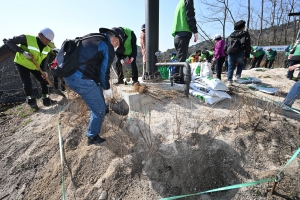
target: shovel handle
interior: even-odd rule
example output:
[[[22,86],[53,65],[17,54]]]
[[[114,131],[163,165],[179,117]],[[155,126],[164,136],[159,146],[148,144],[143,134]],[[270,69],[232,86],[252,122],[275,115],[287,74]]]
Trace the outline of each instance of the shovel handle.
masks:
[[[49,85],[53,86],[53,84],[48,78],[48,76],[47,78],[44,72],[43,72],[38,64],[34,58],[32,57],[31,59],[33,63],[34,63],[36,67],[40,72],[45,79],[49,84]]]

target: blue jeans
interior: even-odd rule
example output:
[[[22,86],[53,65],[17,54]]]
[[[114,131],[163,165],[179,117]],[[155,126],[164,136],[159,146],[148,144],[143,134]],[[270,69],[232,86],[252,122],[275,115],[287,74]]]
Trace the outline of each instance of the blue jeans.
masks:
[[[79,94],[91,110],[91,113],[89,126],[86,134],[88,138],[89,137],[92,137],[97,136],[100,131],[101,126],[105,115],[106,113],[106,106],[107,106],[104,99],[102,88],[96,84],[93,80],[89,79],[83,79],[82,77],[82,73],[78,71],[77,71],[69,77],[65,77],[64,79],[67,85],[74,91]]]
[[[233,75],[233,73],[236,67],[237,67],[236,75],[240,75],[240,77],[244,66],[244,52],[240,52],[239,54],[229,54],[228,57],[228,69],[227,78],[232,81]]]
[[[292,105],[296,99],[300,98],[300,81],[296,82],[290,90],[283,102],[285,105],[292,106]]]

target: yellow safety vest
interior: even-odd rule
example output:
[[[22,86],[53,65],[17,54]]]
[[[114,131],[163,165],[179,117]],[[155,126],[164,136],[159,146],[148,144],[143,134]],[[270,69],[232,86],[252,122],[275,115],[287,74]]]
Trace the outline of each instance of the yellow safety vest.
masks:
[[[33,57],[39,65],[42,63],[43,59],[45,59],[50,51],[50,47],[46,45],[42,51],[43,52],[40,52],[39,47],[37,43],[37,40],[35,36],[25,35],[26,37],[27,42],[27,46],[23,45],[19,46],[25,51],[28,52],[33,55]],[[18,52],[17,52],[14,59],[14,62],[19,64],[31,70],[38,70],[34,64],[31,60],[26,58],[22,53]]]

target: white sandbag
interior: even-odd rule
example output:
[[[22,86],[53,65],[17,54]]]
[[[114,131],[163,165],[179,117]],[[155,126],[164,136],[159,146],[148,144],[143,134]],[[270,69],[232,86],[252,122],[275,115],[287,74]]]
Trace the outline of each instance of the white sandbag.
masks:
[[[209,63],[206,61],[207,62],[203,62],[201,63],[200,76],[208,76],[213,77],[213,73],[211,69],[211,63]]]
[[[223,98],[210,96],[209,95],[202,93],[191,89],[190,88],[189,93],[195,97],[204,101],[209,104],[213,104],[221,100]]]
[[[207,76],[202,76],[204,77],[196,77],[194,80],[194,82],[204,85],[205,85],[214,90],[217,90],[228,91],[228,87],[219,79]]]
[[[190,83],[190,88],[196,91],[201,92],[210,96],[214,96],[224,98],[231,99],[231,96],[225,92],[223,91],[219,91],[213,90],[210,88],[204,85],[197,83]]]
[[[193,63],[189,63],[189,64],[191,68],[191,72],[192,76],[197,76],[198,75],[199,76],[200,75],[201,63],[200,62],[197,62]]]
[[[279,90],[280,89],[276,88],[263,84],[251,84],[247,86],[251,89],[252,89],[252,88],[265,93],[272,94],[273,94],[279,91]]]
[[[256,71],[266,71],[270,69],[267,68],[253,68],[249,70]]]
[[[244,78],[239,78],[241,79],[237,80],[237,83],[242,84],[256,83],[260,83],[263,82],[259,79],[255,77],[242,77]]]

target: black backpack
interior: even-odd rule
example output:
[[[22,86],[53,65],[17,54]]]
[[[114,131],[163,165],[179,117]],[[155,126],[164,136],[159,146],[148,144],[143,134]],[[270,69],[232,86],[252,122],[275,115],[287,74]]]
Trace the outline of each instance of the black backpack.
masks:
[[[242,50],[241,38],[230,38],[232,37],[228,38],[227,43],[227,53],[230,54],[237,54],[241,52]]]
[[[78,55],[80,46],[83,40],[99,36],[103,38],[101,39],[106,39],[102,34],[98,33],[94,33],[81,37],[77,37],[73,40],[67,39],[64,41],[58,53],[54,62],[58,64],[52,63],[51,69],[50,67],[53,76],[60,77],[67,77],[75,73],[79,66],[83,64],[86,64],[88,62],[79,62]]]

